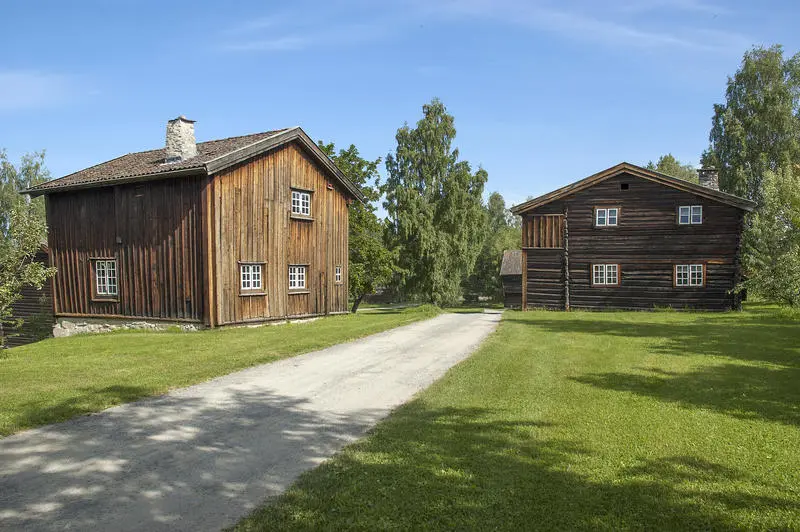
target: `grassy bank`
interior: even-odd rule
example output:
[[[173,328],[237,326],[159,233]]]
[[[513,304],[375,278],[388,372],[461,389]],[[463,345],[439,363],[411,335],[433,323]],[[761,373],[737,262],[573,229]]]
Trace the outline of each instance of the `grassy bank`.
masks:
[[[752,307],[743,313],[709,314],[666,312],[634,313],[509,312],[498,330],[475,355],[378,426],[367,438],[349,447],[326,464],[304,475],[287,493],[240,523],[239,530],[532,529],[662,529],[800,529],[800,320],[770,307]]]
[[[427,307],[322,318],[313,322],[251,328],[235,328],[188,333],[174,332],[119,332],[48,340],[0,352],[0,436],[35,426],[65,420],[74,416],[99,411],[114,405],[164,393],[170,389],[194,384],[244,368],[315,350],[435,316],[439,309]]]

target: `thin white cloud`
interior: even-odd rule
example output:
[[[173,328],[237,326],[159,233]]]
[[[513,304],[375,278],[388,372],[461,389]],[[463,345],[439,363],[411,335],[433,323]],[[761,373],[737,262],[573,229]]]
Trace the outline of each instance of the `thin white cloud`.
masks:
[[[275,38],[242,40],[230,42],[220,45],[219,49],[228,52],[273,52],[299,50],[307,47],[311,43],[306,37],[300,36],[287,35]]]
[[[74,94],[74,86],[70,79],[61,75],[28,70],[8,70],[0,72],[0,111],[16,111],[55,106],[64,103]]]
[[[305,26],[289,28],[282,31],[271,31],[268,27],[264,31],[244,36],[234,39],[228,39],[216,46],[217,50],[224,52],[285,52],[332,46],[354,45],[379,39],[392,32],[391,26],[380,21],[376,21],[366,24],[353,24],[337,27],[331,27],[321,23],[318,25],[307,22]]]
[[[695,0],[646,0],[636,9],[628,9],[635,4],[626,1],[595,4],[584,2],[562,3],[556,8],[547,6],[539,2],[528,2],[520,0],[445,0],[435,5],[411,0],[415,5],[433,15],[489,19],[502,23],[523,26],[560,35],[573,40],[581,40],[631,48],[680,48],[697,51],[726,51],[733,49],[741,50],[749,45],[750,40],[737,33],[695,27],[687,22],[685,17],[675,16],[669,30],[658,29],[654,23],[659,19],[643,17],[644,12],[658,8],[680,12],[690,11],[714,12],[714,6]]]

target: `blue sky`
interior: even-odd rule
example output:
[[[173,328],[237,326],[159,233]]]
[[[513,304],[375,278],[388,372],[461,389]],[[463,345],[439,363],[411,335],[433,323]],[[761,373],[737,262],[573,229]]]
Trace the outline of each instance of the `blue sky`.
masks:
[[[487,191],[498,190],[513,204],[623,161],[642,164],[666,152],[695,165],[706,145],[714,103],[723,100],[726,77],[735,72],[744,51],[753,45],[783,44],[789,54],[800,48],[797,26],[800,10],[795,2],[688,0],[531,1],[515,0],[406,0],[322,2],[135,2],[131,1],[1,2],[3,29],[0,40],[0,144],[14,161],[25,151],[47,149],[47,163],[55,178],[128,152],[161,147],[166,121],[182,113],[195,120],[199,141],[300,124],[312,138],[356,145],[367,158],[383,157],[393,149],[396,128],[419,120],[422,105],[433,97],[441,98],[455,117],[462,157],[490,172]]]

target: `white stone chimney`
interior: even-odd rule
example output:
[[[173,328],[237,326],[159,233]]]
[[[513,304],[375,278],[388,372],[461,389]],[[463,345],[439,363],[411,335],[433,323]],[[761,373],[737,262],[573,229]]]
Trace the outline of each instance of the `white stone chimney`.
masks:
[[[718,172],[713,166],[708,168],[702,168],[698,170],[699,184],[705,187],[715,190],[719,190],[719,181]]]
[[[197,152],[194,128],[195,121],[188,119],[182,115],[177,118],[168,121],[166,132],[166,153],[165,162],[170,163],[179,162],[196,156]]]

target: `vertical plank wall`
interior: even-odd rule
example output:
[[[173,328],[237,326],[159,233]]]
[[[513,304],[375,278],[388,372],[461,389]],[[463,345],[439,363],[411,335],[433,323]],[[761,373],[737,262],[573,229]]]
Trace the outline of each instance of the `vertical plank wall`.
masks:
[[[108,316],[195,321],[202,320],[204,306],[203,297],[200,192],[203,182],[200,177],[187,177],[53,194],[47,197],[49,232],[48,236],[52,263],[58,270],[53,283],[54,310],[57,316]],[[92,296],[92,275],[91,258],[117,258],[119,296],[113,301],[95,300]]]
[[[213,221],[212,245],[214,256],[214,295],[215,321],[219,324],[230,324],[278,318],[314,315],[347,310],[348,207],[345,192],[297,144],[291,143],[220,173],[210,183]],[[263,277],[265,295],[246,295],[239,291],[239,262],[265,262]],[[312,220],[303,220],[291,218],[291,191],[292,187],[312,191]],[[290,293],[288,285],[288,265],[307,265],[307,290],[302,293]],[[343,283],[335,284],[334,275],[335,265],[342,265]]]

